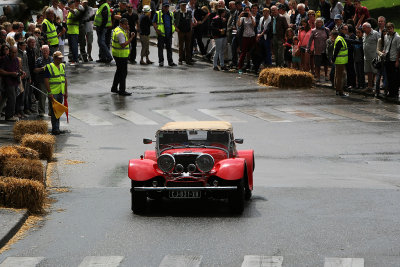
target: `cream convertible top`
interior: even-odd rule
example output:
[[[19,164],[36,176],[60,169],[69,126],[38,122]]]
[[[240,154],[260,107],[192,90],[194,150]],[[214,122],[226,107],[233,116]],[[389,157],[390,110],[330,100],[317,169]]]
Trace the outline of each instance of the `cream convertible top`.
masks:
[[[222,121],[180,121],[176,122],[168,122],[157,131],[174,131],[195,130],[201,130],[222,131],[228,131],[232,132],[233,128],[230,122]]]

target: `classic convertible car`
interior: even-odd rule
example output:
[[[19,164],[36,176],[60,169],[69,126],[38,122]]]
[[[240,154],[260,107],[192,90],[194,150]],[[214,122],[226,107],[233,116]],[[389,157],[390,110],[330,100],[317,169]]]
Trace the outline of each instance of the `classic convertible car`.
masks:
[[[253,188],[254,150],[236,150],[236,144],[242,144],[244,139],[234,139],[232,126],[229,122],[219,121],[186,121],[184,122],[168,122],[156,132],[155,150],[148,150],[138,159],[130,159],[129,164],[128,175],[131,180],[132,211],[136,214],[140,214],[146,212],[147,198],[160,199],[164,197],[172,199],[213,198],[226,199],[232,212],[243,213],[245,201],[251,198]],[[143,139],[144,144],[150,144],[154,142],[150,139]]]

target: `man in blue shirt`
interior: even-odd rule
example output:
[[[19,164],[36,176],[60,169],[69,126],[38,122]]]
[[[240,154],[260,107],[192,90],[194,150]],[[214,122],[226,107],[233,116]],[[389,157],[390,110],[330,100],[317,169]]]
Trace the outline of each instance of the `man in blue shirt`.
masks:
[[[169,2],[164,2],[162,6],[162,11],[157,11],[153,19],[153,26],[158,35],[157,40],[158,38],[158,47],[159,67],[163,67],[164,63],[164,59],[163,52],[164,46],[166,47],[168,64],[170,66],[177,66],[173,61],[172,56],[172,35],[175,30],[174,19],[173,13],[169,11]]]

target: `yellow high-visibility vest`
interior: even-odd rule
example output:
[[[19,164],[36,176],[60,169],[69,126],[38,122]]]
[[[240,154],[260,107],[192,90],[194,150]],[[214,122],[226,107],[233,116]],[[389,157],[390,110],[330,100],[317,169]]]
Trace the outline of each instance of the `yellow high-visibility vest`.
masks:
[[[163,20],[162,16],[163,14],[161,10],[156,12],[157,18],[157,25],[158,31],[159,29],[162,34],[162,36],[165,36],[165,29]],[[174,17],[174,16],[172,12],[170,11],[169,13],[171,17],[171,20],[172,34],[175,32],[175,27],[174,22],[175,24]]]
[[[337,64],[347,64],[348,62],[348,49],[347,44],[343,37],[342,36],[338,36],[335,41],[334,46],[334,50],[335,52],[336,44],[340,41],[342,44],[342,46],[336,58],[334,63]]]
[[[58,69],[54,63],[51,63],[46,65],[46,66],[50,73],[49,83],[50,85],[51,94],[57,94],[61,93],[64,94],[65,92],[65,66],[62,62],[59,66],[59,68]]]
[[[67,19],[67,34],[79,34],[79,21],[76,20],[76,15],[71,12],[69,12]],[[75,12],[80,12],[76,10],[75,10]]]
[[[116,57],[124,58],[128,58],[130,53],[130,44],[124,47],[121,46],[118,40],[118,35],[121,33],[123,33],[125,37],[125,41],[127,41],[129,39],[127,34],[123,29],[118,26],[114,30],[112,40],[112,55]]]
[[[108,16],[106,27],[108,27],[112,26],[111,18],[111,14],[110,7],[108,4],[109,3],[103,3],[99,8],[96,13],[94,21],[94,26],[98,27],[101,26],[103,21],[102,12],[104,8],[107,8]]]
[[[58,45],[59,43],[58,35],[57,34],[56,29],[53,23],[46,19],[44,19],[42,23],[46,25],[46,30],[45,35],[46,33],[47,39],[48,41],[51,46]]]

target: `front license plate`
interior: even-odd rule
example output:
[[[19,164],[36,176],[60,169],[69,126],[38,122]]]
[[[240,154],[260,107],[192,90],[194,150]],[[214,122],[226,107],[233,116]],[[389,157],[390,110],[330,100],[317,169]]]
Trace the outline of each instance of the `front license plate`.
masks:
[[[170,198],[181,199],[198,198],[202,197],[201,196],[201,192],[200,191],[186,190],[181,190],[177,191],[171,191],[169,192],[169,196]]]

